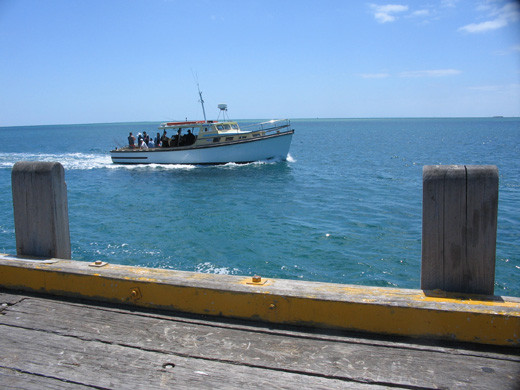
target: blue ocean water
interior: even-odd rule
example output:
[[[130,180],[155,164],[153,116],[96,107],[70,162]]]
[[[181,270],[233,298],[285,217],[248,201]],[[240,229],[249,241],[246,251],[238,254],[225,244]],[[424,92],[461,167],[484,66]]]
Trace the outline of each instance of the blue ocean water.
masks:
[[[68,192],[70,227],[73,259],[85,261],[101,260],[113,263],[204,272],[246,275],[380,286],[420,288],[422,194],[422,166],[434,164],[493,164],[499,167],[500,183],[495,294],[520,297],[520,118],[462,119],[361,119],[293,120],[294,136],[288,161],[272,163],[259,162],[245,165],[201,166],[120,166],[112,164],[108,153],[115,145],[124,145],[129,131],[156,134],[158,123],[134,123],[9,127],[0,128],[4,141],[0,146],[0,252],[16,253],[11,188],[11,168],[15,162],[23,160],[60,161],[65,168]]]

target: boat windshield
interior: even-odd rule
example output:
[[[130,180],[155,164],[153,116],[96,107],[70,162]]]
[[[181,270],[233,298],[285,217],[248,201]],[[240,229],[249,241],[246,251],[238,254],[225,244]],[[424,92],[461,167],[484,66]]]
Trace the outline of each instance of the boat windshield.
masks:
[[[225,124],[221,124],[217,125],[217,129],[221,131],[228,131],[234,129],[234,130],[238,130],[239,129],[237,124],[223,123]]]

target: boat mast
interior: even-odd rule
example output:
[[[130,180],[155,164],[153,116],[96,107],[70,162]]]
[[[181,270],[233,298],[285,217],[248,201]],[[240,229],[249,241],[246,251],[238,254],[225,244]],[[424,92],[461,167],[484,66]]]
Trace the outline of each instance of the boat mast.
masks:
[[[200,99],[199,102],[201,103],[203,112],[204,120],[206,122],[207,122],[205,110],[204,104],[204,100],[203,100],[201,91],[200,90],[199,84],[197,81],[197,86]]]

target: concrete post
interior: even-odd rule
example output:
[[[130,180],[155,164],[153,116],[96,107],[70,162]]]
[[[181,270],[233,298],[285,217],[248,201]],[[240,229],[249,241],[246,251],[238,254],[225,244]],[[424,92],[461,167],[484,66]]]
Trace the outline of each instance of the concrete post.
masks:
[[[424,166],[423,171],[423,215],[421,288],[425,290],[439,289],[444,291],[493,295],[494,291],[498,196],[498,170],[496,166]]]
[[[12,172],[12,186],[17,256],[29,256],[70,259],[71,254],[67,197],[67,192],[63,166],[56,162],[19,162],[14,165]]]

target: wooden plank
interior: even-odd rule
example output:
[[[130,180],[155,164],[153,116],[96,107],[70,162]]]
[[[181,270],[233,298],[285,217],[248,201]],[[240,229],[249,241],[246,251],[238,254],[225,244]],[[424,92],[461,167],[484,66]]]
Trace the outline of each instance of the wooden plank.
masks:
[[[421,289],[426,290],[432,290],[441,288],[439,282],[443,280],[444,270],[444,262],[437,259],[444,259],[444,226],[443,222],[444,214],[444,180],[445,172],[438,166],[423,166],[423,204],[422,227],[422,251],[421,274]]]
[[[6,293],[0,292],[0,304],[12,305],[17,303],[23,300],[27,296],[11,293]]]
[[[251,366],[268,370],[285,370],[315,377],[339,377],[347,381],[358,381],[408,387],[429,387],[433,384],[440,387],[449,387],[466,383],[470,377],[473,388],[485,388],[492,385],[509,389],[517,379],[520,368],[520,358],[517,354],[481,353],[477,351],[423,346],[412,344],[380,342],[369,339],[356,339],[345,337],[316,336],[305,333],[292,332],[254,327],[223,326],[216,322],[209,321],[205,323],[168,316],[149,315],[90,306],[81,306],[64,302],[31,298],[13,307],[0,319],[1,323],[13,327],[32,329],[37,325],[39,332],[56,334],[79,339],[114,344],[179,356]]]
[[[496,235],[498,200],[498,171],[496,166],[461,166],[424,166],[423,171],[423,226],[421,288],[425,290],[439,289],[450,292],[493,295],[494,291]]]
[[[278,387],[292,389],[303,388],[341,389],[347,386],[359,389],[383,389],[381,385],[330,378],[316,377],[280,370],[267,370],[249,366],[232,364],[226,362],[182,356],[94,340],[84,340],[38,331],[0,325],[3,347],[0,351],[0,368],[19,371],[49,378],[57,378],[63,381],[100,388],[183,388],[212,389],[217,388],[242,389],[246,387]]]
[[[12,171],[12,188],[17,254],[21,256],[28,256],[51,257],[70,259],[71,255],[68,212],[67,193],[63,166],[57,162],[20,161],[14,165]]]
[[[450,166],[447,170],[445,175],[444,190],[444,217],[443,221],[444,229],[443,245],[444,249],[443,266],[443,274],[442,287],[438,287],[445,291],[458,292],[467,292],[465,288],[465,282],[468,276],[468,263],[465,245],[466,239],[466,170],[464,166]]]
[[[492,295],[494,291],[497,224],[498,204],[498,170],[496,166],[467,166],[467,227],[468,231],[467,242],[467,256],[471,263],[471,272],[470,279],[464,282],[470,287],[468,291]]]
[[[91,327],[97,333],[103,333],[106,329],[114,337],[113,328],[122,330],[130,315],[133,323],[137,324],[134,330],[137,340],[144,340],[149,333],[149,329],[153,329],[156,320],[160,328],[165,322],[173,327],[181,334],[195,328],[206,329],[208,333],[215,329],[220,329],[224,332],[236,332],[229,335],[230,340],[239,337],[235,333],[266,335],[266,337],[277,336],[293,339],[299,338],[332,342],[347,343],[395,348],[422,350],[432,352],[465,355],[480,356],[488,358],[504,358],[504,352],[508,359],[520,362],[520,353],[515,353],[516,349],[497,347],[478,346],[478,349],[452,348],[441,343],[429,344],[421,344],[408,338],[403,341],[399,341],[394,338],[382,337],[372,337],[367,334],[362,335],[348,332],[331,332],[326,330],[270,325],[248,321],[217,319],[205,316],[189,316],[161,311],[156,312],[138,311],[126,308],[121,308],[53,299],[30,297],[23,303],[10,311],[29,317],[17,317],[15,322],[10,322],[9,316],[4,323],[16,326],[30,318],[46,313],[45,327],[59,333],[63,331],[69,334],[73,323],[80,320],[80,316],[86,316],[89,321],[82,320],[81,324],[87,328]],[[59,322],[53,327],[56,322],[54,315],[57,311],[62,312],[71,323],[65,322]],[[79,333],[83,333],[82,328],[74,327]],[[128,334],[124,332],[123,339],[127,340]],[[489,351],[501,351],[499,354]]]
[[[25,297],[20,295],[12,294],[5,294],[0,292],[0,313],[9,307],[22,301]]]
[[[61,380],[57,378],[52,378],[41,375],[37,375],[20,370],[3,368],[0,368],[0,387],[5,390],[8,389],[41,390],[55,390],[70,389],[81,390],[92,389],[92,387]]]

